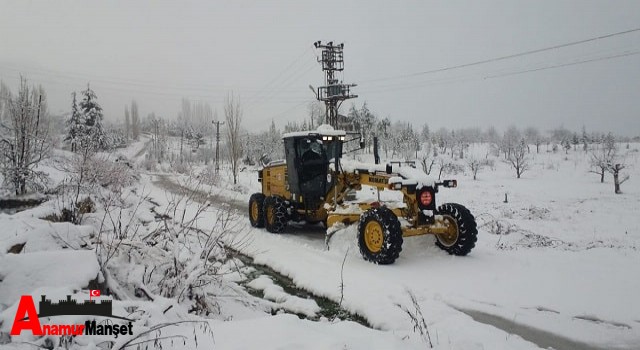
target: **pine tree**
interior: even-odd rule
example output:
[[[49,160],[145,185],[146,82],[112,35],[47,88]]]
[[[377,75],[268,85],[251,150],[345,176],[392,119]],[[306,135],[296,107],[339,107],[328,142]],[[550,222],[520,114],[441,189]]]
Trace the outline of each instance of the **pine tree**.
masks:
[[[72,152],[76,152],[80,136],[83,134],[83,126],[84,122],[78,108],[76,97],[76,93],[74,91],[72,94],[72,109],[70,117],[67,123],[67,134],[64,140],[65,141],[70,143]]]
[[[79,105],[81,114],[84,122],[83,134],[85,145],[83,146],[90,146],[106,149],[108,145],[107,139],[102,124],[103,117],[102,108],[97,102],[97,96],[88,84],[87,89],[82,91],[83,99]]]

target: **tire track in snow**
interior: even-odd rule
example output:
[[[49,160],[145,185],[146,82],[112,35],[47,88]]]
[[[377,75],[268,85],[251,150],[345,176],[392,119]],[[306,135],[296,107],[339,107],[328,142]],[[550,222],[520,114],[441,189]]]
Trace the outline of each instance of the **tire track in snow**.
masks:
[[[518,323],[503,317],[475,310],[459,308],[449,305],[453,308],[471,317],[474,321],[495,327],[508,333],[517,335],[526,340],[535,344],[543,349],[566,350],[630,350],[633,348],[625,348],[608,346],[606,347],[600,347],[580,342],[549,332]]]

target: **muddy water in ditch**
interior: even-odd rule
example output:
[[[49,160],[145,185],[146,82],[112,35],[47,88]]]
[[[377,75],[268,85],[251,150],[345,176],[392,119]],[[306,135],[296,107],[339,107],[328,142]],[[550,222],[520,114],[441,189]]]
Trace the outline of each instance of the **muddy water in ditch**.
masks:
[[[254,290],[245,285],[253,279],[263,275],[270,277],[275,284],[283,288],[286,293],[304,299],[311,299],[315,301],[321,309],[317,318],[309,318],[301,314],[296,314],[301,318],[306,318],[315,321],[322,317],[329,319],[338,319],[356,322],[366,327],[372,328],[365,318],[357,314],[351,313],[343,308],[337,303],[327,298],[318,296],[306,290],[297,287],[290,278],[281,274],[267,266],[255,263],[251,257],[235,252],[235,256],[246,265],[255,269],[255,272],[250,274],[246,282],[240,283],[249,293],[257,297],[263,298],[262,292]]]
[[[39,205],[44,202],[47,198],[37,198],[35,199],[0,199],[0,213],[12,215],[18,212],[33,208]]]

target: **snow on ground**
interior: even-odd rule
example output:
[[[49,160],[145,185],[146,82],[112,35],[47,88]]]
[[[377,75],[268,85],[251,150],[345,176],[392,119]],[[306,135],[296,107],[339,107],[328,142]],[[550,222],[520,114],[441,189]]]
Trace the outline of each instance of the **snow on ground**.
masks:
[[[0,276],[2,276],[2,284],[0,284],[0,304],[10,305],[23,295],[43,286],[52,287],[68,287],[74,289],[80,289],[87,286],[91,280],[99,280],[99,270],[94,251],[49,251],[20,254],[7,254],[0,259]],[[10,318],[11,322],[15,313],[15,309]]]
[[[291,295],[285,292],[281,286],[277,285],[269,278],[263,275],[253,280],[246,285],[255,290],[262,291],[265,299],[273,301],[279,306],[298,314],[302,314],[308,317],[315,317],[320,308],[314,300],[310,299],[305,299]]]
[[[633,348],[640,343],[640,303],[635,296],[640,284],[636,276],[640,267],[640,171],[637,166],[638,153],[632,149],[627,158],[631,179],[623,184],[623,194],[614,194],[610,174],[602,185],[597,175],[588,173],[588,153],[571,151],[568,155],[543,152],[535,156],[532,168],[517,180],[514,171],[498,160],[495,170],[485,169],[479,173],[477,182],[468,175],[446,176],[459,179],[459,188],[441,190],[437,197],[439,203],[458,202],[468,207],[476,217],[480,227],[477,246],[468,257],[452,257],[436,248],[433,236],[405,238],[404,251],[393,266],[377,266],[363,261],[357,249],[355,226],[341,230],[333,236],[329,252],[324,249],[324,238],[315,227],[296,227],[280,235],[270,234],[263,230],[250,229],[251,243],[243,249],[259,263],[267,265],[292,278],[297,285],[334,300],[339,300],[340,268],[343,257],[347,256],[344,272],[344,305],[352,311],[365,316],[375,327],[396,332],[409,332],[412,326],[396,304],[408,303],[405,290],[410,290],[417,295],[431,330],[439,334],[439,345],[482,344],[486,348],[527,348],[533,345],[510,335],[510,329],[501,329],[472,320],[482,312],[511,321],[513,330],[520,325],[533,328],[532,341],[546,332],[579,344],[588,344],[601,348]],[[241,173],[240,182],[253,192],[260,189],[253,172]],[[506,192],[509,203],[503,203]]]
[[[588,155],[578,151],[534,154],[534,166],[519,179],[507,165],[497,160],[494,170],[485,168],[474,182],[469,174],[446,175],[458,179],[458,189],[441,189],[436,198],[439,203],[456,202],[467,206],[476,217],[479,225],[478,243],[468,257],[451,257],[435,246],[433,236],[406,238],[400,258],[393,265],[380,266],[364,261],[358,252],[356,227],[340,228],[332,237],[326,250],[324,230],[320,226],[292,225],[284,234],[276,235],[249,227],[247,219],[241,211],[235,234],[227,237],[227,243],[292,279],[298,286],[335,301],[343,300],[343,307],[366,318],[377,329],[369,329],[352,322],[313,322],[290,315],[269,316],[263,304],[235,301],[244,295],[236,289],[232,298],[220,298],[225,318],[209,321],[215,338],[199,337],[202,348],[239,349],[251,348],[272,349],[401,349],[426,347],[403,308],[412,310],[409,293],[415,294],[435,349],[535,349],[539,348],[634,349],[640,342],[640,302],[635,295],[640,286],[637,276],[640,268],[640,172],[637,145],[633,145],[627,158],[631,179],[622,185],[623,195],[614,195],[610,175],[602,185],[597,175],[587,172]],[[38,220],[52,210],[47,204],[38,208],[11,215],[0,214],[0,307],[3,319],[11,319],[19,293],[67,293],[86,286],[89,280],[96,278],[90,252],[75,251],[93,229]],[[197,224],[204,230],[215,224],[223,201],[246,202],[250,194],[260,189],[255,168],[245,168],[240,174],[238,185],[233,186],[227,169],[223,169],[216,186],[209,190],[218,196]],[[263,275],[248,283],[275,303],[286,304],[301,313],[316,313],[315,302],[287,295]],[[186,184],[185,175],[155,174],[144,175],[138,187],[162,208],[171,201],[171,195],[156,181],[163,175],[170,181]],[[55,269],[81,262],[87,271],[64,285],[54,283],[53,278],[62,274],[42,275],[44,264],[21,264],[28,256]],[[21,255],[6,253],[9,248],[26,242]],[[374,199],[377,193],[365,188],[358,199]],[[126,155],[139,155],[144,145],[126,150]],[[238,282],[239,277],[228,267],[227,281]],[[193,327],[185,325],[171,332],[193,333]],[[129,271],[131,281],[140,278],[133,266]],[[398,198],[386,190],[381,196],[383,200]],[[151,314],[162,320],[162,306]],[[196,208],[192,205],[186,208],[186,215],[192,215]],[[115,273],[121,274],[130,267],[123,265]],[[144,220],[154,220],[145,209]]]

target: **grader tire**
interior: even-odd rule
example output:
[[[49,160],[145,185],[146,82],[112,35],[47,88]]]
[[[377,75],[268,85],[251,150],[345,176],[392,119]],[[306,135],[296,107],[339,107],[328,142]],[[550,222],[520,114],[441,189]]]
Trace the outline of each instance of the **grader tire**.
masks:
[[[279,233],[283,232],[286,227],[288,222],[288,218],[286,205],[285,201],[281,197],[275,196],[270,196],[265,198],[264,205],[264,216],[265,226],[267,230],[272,233]]]
[[[261,193],[255,193],[250,196],[249,202],[249,216],[250,222],[253,227],[261,228],[265,226],[264,213],[264,207],[265,195]]]
[[[392,264],[398,257],[402,249],[403,240],[401,227],[398,219],[394,213],[389,209],[385,207],[371,208],[362,214],[358,226],[358,242],[361,253],[364,259],[377,264]]]
[[[460,204],[452,203],[442,204],[438,209],[437,214],[442,216],[456,229],[450,234],[446,234],[436,235],[437,238],[436,245],[450,254],[458,256],[465,256],[474,248],[477,240],[477,225],[474,217],[468,209]]]

